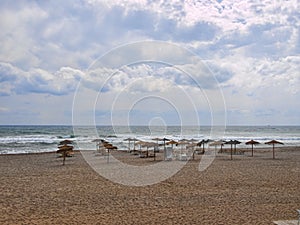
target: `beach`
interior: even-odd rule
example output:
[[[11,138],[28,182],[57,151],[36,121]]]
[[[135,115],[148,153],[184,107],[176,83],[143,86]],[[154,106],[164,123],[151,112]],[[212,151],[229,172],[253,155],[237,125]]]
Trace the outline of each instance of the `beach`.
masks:
[[[281,220],[292,220],[297,218],[296,209],[300,209],[300,147],[276,147],[276,159],[272,159],[272,146],[256,150],[253,158],[249,149],[242,155],[234,155],[232,161],[229,154],[220,154],[205,171],[199,172],[198,166],[202,156],[197,154],[194,160],[190,160],[178,173],[166,180],[150,186],[141,187],[127,186],[114,183],[102,177],[93,170],[84,159],[78,150],[74,156],[66,159],[66,164],[62,166],[62,159],[55,153],[0,155],[1,190],[0,195],[0,224],[273,224],[272,221]],[[139,158],[128,153],[122,152],[117,156],[130,164],[142,165],[153,161],[153,158]]]

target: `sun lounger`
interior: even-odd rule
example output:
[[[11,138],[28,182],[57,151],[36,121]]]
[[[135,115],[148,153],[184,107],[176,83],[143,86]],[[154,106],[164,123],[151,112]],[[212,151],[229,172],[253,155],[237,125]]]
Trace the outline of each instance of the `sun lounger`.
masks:
[[[167,161],[171,161],[173,158],[173,148],[171,147],[167,147],[166,150],[166,154],[165,152],[166,155],[165,160]]]
[[[182,161],[186,161],[188,158],[186,153],[181,153],[183,154],[179,154],[179,160]]]

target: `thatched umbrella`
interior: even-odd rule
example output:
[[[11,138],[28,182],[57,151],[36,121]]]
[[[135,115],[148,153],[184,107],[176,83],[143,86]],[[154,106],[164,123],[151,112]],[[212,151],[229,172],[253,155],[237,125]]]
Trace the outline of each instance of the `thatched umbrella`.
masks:
[[[264,144],[273,145],[273,159],[275,159],[275,145],[278,144],[284,145],[285,144],[276,140],[272,140],[272,141],[267,142]]]
[[[233,149],[233,145],[237,146],[235,145],[240,143],[242,143],[236,140],[231,140],[226,142],[224,143],[226,144],[230,144],[231,146],[231,152],[230,150],[231,156],[231,161],[233,159],[232,156]],[[235,148],[236,150],[236,147]]]
[[[204,154],[205,150],[205,144],[214,141],[209,139],[205,140],[204,139],[197,143],[197,144],[200,148],[202,145],[203,151]]]
[[[163,139],[157,137],[155,138],[150,139],[156,141],[157,145],[155,149],[155,151],[159,152],[159,143],[157,143]]]
[[[128,150],[130,153],[130,142],[134,139],[130,138],[126,138],[125,140],[124,138],[124,141],[128,141]]]
[[[148,142],[143,141],[139,141],[134,143],[136,144],[134,145],[139,145],[140,147],[140,151],[142,146],[143,145]]]
[[[104,142],[106,140],[102,139],[96,139],[92,140],[92,142],[96,142],[96,150],[100,149],[100,142]]]
[[[66,144],[58,147],[59,149],[55,152],[62,154],[63,158],[63,165],[65,165],[65,159],[68,154],[72,151],[73,151],[73,146],[70,146]]]
[[[104,146],[107,150],[108,154],[107,161],[108,164],[109,160],[110,150],[116,150],[117,148],[118,147],[111,145],[113,144],[108,143],[106,144],[104,144]]]
[[[251,156],[253,157],[253,155],[254,151],[253,146],[261,143],[257,141],[254,141],[253,139],[245,143],[247,145],[251,145],[252,147],[252,152]]]
[[[92,142],[100,142],[104,140],[105,139],[96,139],[92,140]]]
[[[217,146],[221,146],[221,150],[222,152],[222,147],[224,144],[224,142],[222,141],[216,141],[212,142],[208,145],[211,146],[215,146],[215,151],[216,149]]]
[[[166,138],[162,138],[161,141],[163,141],[164,145],[164,150],[166,148],[165,145],[166,145],[166,141],[170,141],[170,139]]]
[[[132,141],[133,141],[134,149],[135,151],[135,142],[138,141],[139,141],[139,139],[133,138]]]
[[[60,142],[59,141],[59,145],[64,145],[73,144],[73,141],[69,140],[64,140]]]
[[[157,137],[156,138],[152,138],[152,140],[157,141],[157,144],[159,140],[160,142],[162,139]]]
[[[186,146],[190,143],[185,140],[187,139],[183,140],[182,140],[177,143],[177,145],[180,145],[181,146],[181,150],[183,146]]]
[[[231,140],[227,142],[224,143],[226,144],[230,144],[232,149],[232,145],[234,145],[234,151],[236,154],[236,146],[237,144],[241,144],[241,142],[237,140]]]
[[[175,145],[179,143],[178,142],[174,140],[170,140],[172,141],[169,141],[165,144],[173,146],[171,147],[173,148],[174,143]]]

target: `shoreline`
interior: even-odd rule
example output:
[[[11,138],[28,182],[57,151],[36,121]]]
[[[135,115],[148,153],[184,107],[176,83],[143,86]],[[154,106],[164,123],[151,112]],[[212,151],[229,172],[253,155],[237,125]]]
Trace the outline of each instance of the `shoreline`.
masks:
[[[76,151],[74,157],[67,158],[65,166],[62,166],[62,159],[57,157],[57,153],[39,153],[0,155],[1,196],[0,201],[0,224],[7,224],[130,224],[272,224],[272,221],[296,219],[297,215],[296,209],[300,209],[300,147],[276,147],[278,159],[272,160],[272,146],[266,148],[267,152],[257,150],[252,158],[248,152],[243,155],[234,155],[233,160],[226,154],[220,154],[204,172],[198,172],[198,166],[202,156],[197,154],[195,160],[191,160],[175,175],[157,184],[142,187],[126,186],[112,182],[96,173],[83,158],[80,151]],[[126,162],[141,166],[153,161],[152,158],[140,158],[121,152],[120,156]]]
[[[29,152],[11,153],[0,153],[0,157],[4,155],[26,155],[45,154],[51,154],[56,153],[56,150],[52,150],[54,151],[35,152]],[[275,146],[275,151],[282,150],[286,149],[291,150],[300,148],[300,145],[287,145],[283,146],[281,145],[277,145],[279,146]],[[272,146],[255,146],[254,149],[254,151],[260,151],[265,152],[270,150],[271,152],[272,150]],[[244,152],[248,152],[252,150],[250,145],[246,147],[237,147],[236,149]],[[83,149],[81,150],[75,149],[74,152],[87,151],[95,151],[95,149]],[[226,145],[225,148],[223,145],[223,150],[230,150],[230,145]],[[118,149],[117,152],[125,152],[128,150],[124,149]],[[209,147],[208,149],[212,150],[216,150],[215,149],[214,147]],[[161,149],[160,151],[162,152],[163,148],[161,145]],[[218,145],[217,150],[220,150],[220,148]],[[207,147],[205,147],[206,151],[207,149]]]

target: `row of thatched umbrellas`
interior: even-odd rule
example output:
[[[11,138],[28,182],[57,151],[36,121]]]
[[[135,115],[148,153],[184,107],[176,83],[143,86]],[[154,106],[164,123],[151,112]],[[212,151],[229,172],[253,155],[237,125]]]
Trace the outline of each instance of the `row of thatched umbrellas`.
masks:
[[[209,143],[209,146],[221,146],[221,151],[224,144],[230,144],[231,146],[231,158],[232,160],[233,145],[234,147],[234,151],[236,151],[236,145],[243,143],[237,140],[223,141],[222,140],[218,141],[214,141],[209,139],[205,140],[204,139],[196,144],[198,145],[196,146],[202,146],[203,150],[204,153],[205,149],[205,144]],[[151,140],[157,141],[157,147],[158,145],[158,141],[163,141],[164,151],[166,145],[174,145],[185,144],[189,144],[197,142],[199,140],[193,139],[190,140],[186,139],[182,139],[178,141],[171,140],[166,138],[154,138]],[[128,141],[128,148],[130,152],[130,144],[132,140],[134,143],[134,148],[135,150],[135,145],[138,144],[141,146],[152,147],[154,146],[152,142],[143,142],[138,139],[134,138],[126,138],[128,139],[124,139],[124,141]],[[275,159],[275,145],[279,144],[283,145],[283,143],[276,140],[271,140],[273,141],[265,142],[265,144],[272,145],[273,147],[273,159]],[[254,154],[254,147],[252,146],[260,144],[260,142],[254,140],[250,140],[250,141],[244,143],[247,145],[251,145],[252,150],[251,153],[252,158]]]
[[[135,146],[138,145],[140,146],[140,152],[142,147],[146,147],[147,149],[147,155],[146,155],[148,158],[148,152],[149,148],[153,147],[154,149],[154,161],[155,159],[155,152],[156,154],[155,148],[159,146],[159,141],[163,142],[165,157],[166,157],[166,145],[172,145],[172,149],[174,144],[175,145],[183,145],[192,146],[190,147],[198,146],[203,148],[203,154],[205,150],[205,144],[208,144],[210,146],[221,146],[221,152],[222,150],[222,146],[225,144],[230,144],[231,146],[231,158],[232,160],[233,150],[233,145],[234,147],[234,151],[236,151],[236,145],[241,144],[241,142],[237,140],[223,141],[222,140],[218,141],[214,141],[209,139],[205,140],[199,141],[195,139],[187,140],[189,139],[182,139],[178,141],[167,139],[169,138],[155,138],[151,139],[157,143],[151,142],[141,141],[141,140],[134,138],[128,138],[124,139],[124,141],[128,141],[128,151],[131,152],[130,143],[133,142],[133,151],[136,151]],[[96,139],[91,142],[96,142],[98,147],[99,146],[104,147],[107,151],[108,152],[108,156],[107,160],[109,161],[109,158],[110,150],[115,150],[118,148],[115,146],[103,139]],[[264,143],[266,144],[273,145],[273,159],[275,159],[275,145],[278,144],[282,144],[284,143],[274,140]],[[247,145],[251,145],[252,149],[252,153],[251,156],[253,156],[254,149],[253,146],[256,145],[261,144],[257,141],[251,140],[245,143]],[[63,148],[66,149],[68,148]]]
[[[232,140],[225,142],[221,141],[217,141],[210,144],[210,146],[215,145],[215,146],[220,145],[222,149],[223,144],[230,144],[231,146],[231,160],[232,158],[232,146],[233,144],[236,151],[236,146],[237,144],[241,144],[241,142],[237,140]],[[273,141],[265,142],[265,144],[272,145],[273,147],[273,159],[275,159],[275,146],[276,144],[280,144],[283,145],[283,143],[276,140],[271,140]],[[251,154],[252,158],[254,154],[254,147],[252,146],[260,144],[260,142],[256,141],[252,139],[252,140],[244,143],[247,145],[251,145],[251,149],[252,149]]]
[[[232,158],[232,150],[233,150],[232,146],[234,145],[234,151],[236,151],[236,145],[243,143],[237,140],[231,140],[229,141],[215,141],[209,144],[211,146],[221,146],[221,150],[224,144],[230,144],[231,146],[231,160]],[[265,144],[272,145],[273,147],[273,159],[275,159],[275,146],[276,144],[280,144],[283,145],[283,143],[276,140],[271,140],[273,141],[265,142]],[[252,158],[254,154],[254,147],[252,146],[260,144],[260,142],[256,141],[252,139],[252,140],[245,142],[246,145],[251,145],[251,149],[252,149],[251,154]],[[204,144],[205,142],[204,140],[204,142],[202,141]],[[207,144],[207,141],[206,142]],[[204,148],[204,145],[203,146]]]

